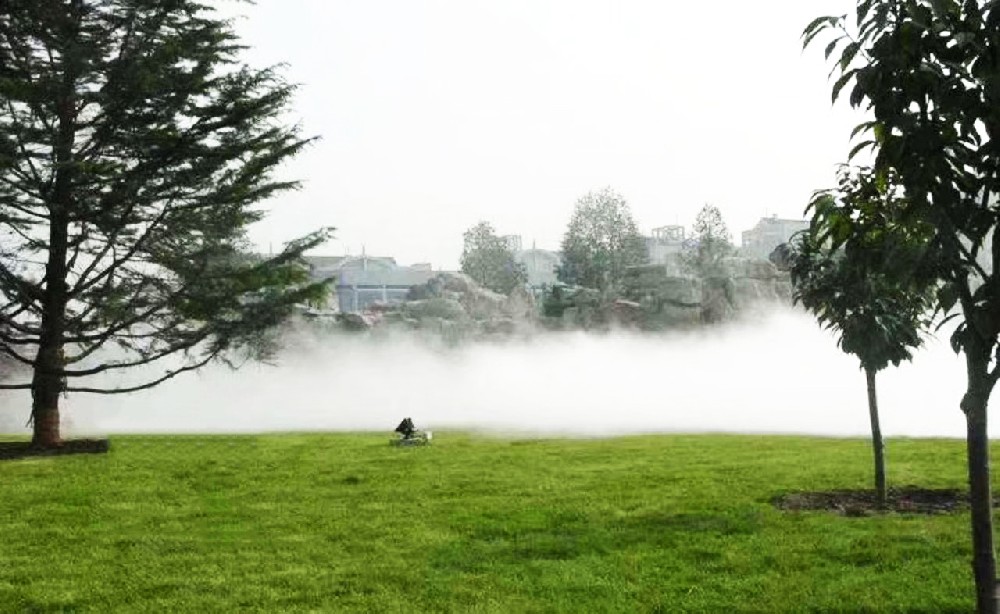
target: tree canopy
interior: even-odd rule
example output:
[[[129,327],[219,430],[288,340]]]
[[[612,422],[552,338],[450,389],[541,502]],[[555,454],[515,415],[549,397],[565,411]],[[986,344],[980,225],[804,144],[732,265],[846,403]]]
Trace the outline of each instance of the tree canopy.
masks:
[[[503,294],[508,294],[516,287],[527,282],[527,274],[524,266],[516,261],[514,251],[504,238],[498,236],[490,223],[483,221],[464,232],[464,245],[460,263],[461,270],[482,286]]]
[[[877,371],[912,359],[912,350],[922,345],[922,333],[931,326],[935,285],[927,279],[914,274],[915,266],[924,255],[934,229],[926,225],[914,226],[906,217],[909,203],[891,183],[875,181],[869,168],[854,169],[844,166],[840,172],[838,189],[817,191],[809,207],[812,217],[809,230],[796,236],[792,242],[788,268],[793,285],[793,298],[815,314],[818,320],[837,334],[841,350],[858,357],[862,368]],[[836,235],[855,235],[858,239],[841,245]],[[852,213],[861,208],[869,211],[868,215],[858,216]]]
[[[271,349],[265,332],[283,319],[296,303],[315,297],[323,287],[309,283],[300,254],[325,239],[325,230],[289,243],[276,257],[254,257],[246,238],[246,227],[264,216],[260,203],[299,184],[274,177],[277,166],[306,147],[310,140],[280,121],[294,90],[273,68],[253,69],[240,62],[242,47],[228,22],[216,16],[209,4],[188,0],[8,0],[0,14],[0,263],[0,352],[30,368],[32,379],[1,385],[32,391],[36,444],[58,444],[58,399],[61,392],[124,392],[151,386],[239,349],[257,357]],[[84,378],[150,364],[159,368],[150,379],[123,386],[87,385]]]
[[[684,251],[684,261],[689,270],[700,277],[706,278],[723,276],[725,272],[723,259],[733,254],[735,250],[731,241],[731,236],[718,207],[710,204],[705,204],[697,215],[693,228],[692,240],[689,247]]]
[[[614,288],[621,280],[627,267],[646,263],[648,257],[646,245],[631,214],[630,208],[622,196],[608,187],[600,191],[588,193],[577,201],[562,242],[563,263],[558,270],[558,277],[561,282],[604,290]]]

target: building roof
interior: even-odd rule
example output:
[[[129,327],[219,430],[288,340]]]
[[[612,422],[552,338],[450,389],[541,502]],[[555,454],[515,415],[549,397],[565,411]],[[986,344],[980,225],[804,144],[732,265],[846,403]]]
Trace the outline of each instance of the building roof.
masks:
[[[517,251],[515,254],[515,258],[519,260],[523,260],[527,258],[538,257],[556,260],[561,260],[561,253],[554,251],[535,248]]]
[[[791,225],[798,226],[805,226],[809,224],[808,220],[783,218],[779,218],[775,216],[761,218],[751,230],[759,230],[769,226],[787,226]]]
[[[337,277],[337,286],[384,286],[407,287],[424,284],[435,275],[434,271],[415,269],[408,267],[398,267],[391,269],[342,269]]]
[[[315,280],[335,278],[337,286],[386,286],[407,287],[425,283],[435,274],[429,266],[417,268],[407,267],[398,265],[393,257],[378,257],[366,256],[309,256],[305,258],[311,269],[311,275]]]
[[[312,267],[319,268],[334,268],[350,256],[304,256],[304,260]]]

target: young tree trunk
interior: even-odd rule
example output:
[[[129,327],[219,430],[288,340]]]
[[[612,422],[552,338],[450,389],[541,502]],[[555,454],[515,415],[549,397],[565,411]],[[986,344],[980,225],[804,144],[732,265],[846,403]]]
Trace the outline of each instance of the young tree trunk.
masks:
[[[880,428],[876,391],[876,370],[866,367],[867,391],[871,429],[874,460],[875,487],[878,507],[885,508],[887,499],[884,448],[884,444]]]
[[[995,554],[994,545],[992,502],[990,478],[990,455],[987,428],[987,407],[990,391],[987,375],[988,362],[967,352],[968,386],[961,405],[967,420],[967,457],[969,477],[973,550],[973,569],[976,588],[977,613],[982,614],[997,614],[998,610]]]

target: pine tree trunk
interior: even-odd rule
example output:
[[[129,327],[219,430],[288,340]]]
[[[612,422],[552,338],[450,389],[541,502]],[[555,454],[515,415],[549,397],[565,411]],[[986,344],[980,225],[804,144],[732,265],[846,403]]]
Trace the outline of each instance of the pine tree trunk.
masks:
[[[59,398],[64,386],[63,370],[65,366],[63,344],[65,324],[66,282],[65,248],[51,250],[48,268],[49,281],[44,298],[45,303],[38,352],[35,360],[31,391],[32,397],[33,446],[45,448],[61,445],[60,427]],[[50,235],[62,240],[52,244],[65,245],[65,234],[54,231]]]
[[[61,386],[61,378],[46,373],[37,364],[32,386],[32,417],[33,429],[32,446],[42,448],[58,447],[61,443],[59,406],[59,397]]]
[[[77,98],[75,88],[78,58],[71,54],[72,45],[63,50],[62,69],[62,87],[57,103],[58,129],[54,147],[55,161],[55,178],[48,203],[49,217],[48,258],[46,269],[38,352],[35,359],[32,389],[33,445],[39,447],[53,447],[61,444],[59,405],[59,396],[63,388],[65,361],[63,351],[66,323],[66,309],[69,299],[67,287],[70,213],[74,207],[73,184],[76,168],[73,149],[76,131]],[[73,0],[72,9],[74,20],[70,27],[78,30],[82,4],[81,0]]]
[[[884,445],[880,428],[876,390],[876,370],[866,367],[867,391],[871,428],[874,463],[875,489],[878,507],[883,509],[887,503]]]
[[[995,551],[994,546],[992,500],[990,478],[990,456],[987,426],[987,407],[990,389],[987,377],[988,362],[970,354],[967,349],[968,387],[962,402],[962,409],[967,419],[967,457],[969,476],[973,548],[973,568],[976,590],[977,612],[981,614],[994,614],[998,613]]]

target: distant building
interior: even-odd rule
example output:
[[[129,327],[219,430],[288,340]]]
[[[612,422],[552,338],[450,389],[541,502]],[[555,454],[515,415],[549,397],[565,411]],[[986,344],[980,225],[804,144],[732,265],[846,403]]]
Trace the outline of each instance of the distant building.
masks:
[[[652,236],[645,238],[650,264],[664,264],[678,254],[682,252],[685,240],[685,228],[680,225],[668,225],[652,229]]]
[[[336,306],[342,312],[349,313],[361,311],[375,302],[391,303],[405,300],[411,286],[427,283],[434,274],[429,264],[424,263],[410,267],[398,265],[393,257],[374,257],[363,255],[336,257],[308,256],[305,259],[310,268],[310,275],[314,281],[332,279],[331,287],[336,297]]]
[[[537,287],[554,284],[557,280],[556,268],[563,262],[559,253],[547,250],[533,248],[528,250],[520,250],[515,253],[515,260],[524,265],[527,274],[529,286]]]
[[[741,244],[743,255],[750,258],[767,259],[771,252],[779,245],[786,242],[797,232],[808,229],[810,223],[804,220],[782,219],[775,216],[762,218],[752,229],[743,232]]]
[[[681,255],[684,249],[686,240],[684,227],[680,225],[667,225],[652,229],[652,235],[645,238],[649,264],[661,265],[666,267],[670,275],[681,275]]]

